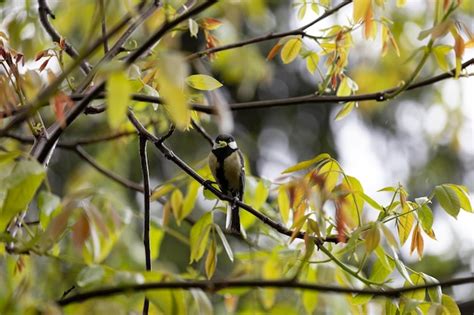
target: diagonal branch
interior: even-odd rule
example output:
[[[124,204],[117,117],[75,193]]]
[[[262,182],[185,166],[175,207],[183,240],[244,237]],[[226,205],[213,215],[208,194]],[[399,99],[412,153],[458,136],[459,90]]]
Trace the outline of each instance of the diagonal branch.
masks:
[[[93,167],[98,171],[107,177],[108,177],[125,187],[132,190],[139,192],[144,192],[144,187],[117,174],[110,171],[106,169],[102,166],[97,163],[86,151],[79,146],[75,146],[72,150],[77,154],[85,161]]]
[[[333,8],[328,10],[319,17],[313,21],[303,26],[289,31],[276,33],[271,33],[238,42],[207,49],[189,55],[186,59],[191,60],[196,59],[203,56],[215,53],[221,51],[242,47],[252,44],[285,37],[295,35],[307,36],[305,30],[308,28],[330,16],[352,2],[352,0],[346,0]]]
[[[251,287],[264,288],[275,288],[282,289],[289,288],[341,294],[348,294],[369,295],[392,298],[399,298],[401,294],[421,290],[439,287],[443,288],[474,283],[474,276],[458,278],[448,280],[437,283],[429,283],[421,285],[393,288],[384,290],[376,289],[361,289],[329,285],[316,284],[289,280],[222,280],[208,281],[202,280],[174,282],[155,282],[140,284],[125,285],[113,287],[107,287],[73,295],[67,298],[62,299],[56,302],[61,306],[65,306],[74,303],[79,303],[94,298],[100,298],[133,292],[141,292],[150,290],[169,289],[199,289],[210,292],[214,292],[228,288],[247,288]]]

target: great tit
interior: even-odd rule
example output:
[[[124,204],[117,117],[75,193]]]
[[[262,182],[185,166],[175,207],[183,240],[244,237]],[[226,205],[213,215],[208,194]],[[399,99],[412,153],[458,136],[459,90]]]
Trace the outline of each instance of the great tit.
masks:
[[[242,154],[232,136],[226,134],[222,134],[217,136],[214,142],[212,150],[209,156],[209,163],[210,169],[214,177],[222,192],[225,194],[241,201],[243,196],[245,180],[244,161]],[[227,212],[226,227],[230,232],[241,235],[239,209],[235,202],[231,202],[230,208]]]

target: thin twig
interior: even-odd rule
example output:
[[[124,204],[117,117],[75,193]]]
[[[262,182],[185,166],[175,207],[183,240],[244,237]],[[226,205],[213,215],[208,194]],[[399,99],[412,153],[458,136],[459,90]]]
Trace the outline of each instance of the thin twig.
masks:
[[[151,263],[150,240],[150,192],[149,169],[146,149],[147,143],[147,139],[143,136],[139,136],[139,153],[141,162],[141,166],[143,179],[143,183],[144,209],[144,228],[143,237],[145,254],[146,270],[151,272]],[[145,296],[143,310],[143,314],[148,314],[149,305],[149,301]]]
[[[213,144],[213,140],[211,136],[207,133],[205,129],[201,126],[193,119],[191,121],[192,125],[203,137],[204,138],[208,141],[212,148]]]
[[[383,290],[379,289],[361,289],[337,286],[316,284],[289,280],[221,280],[207,281],[203,280],[172,282],[155,282],[140,284],[125,285],[113,287],[108,287],[77,294],[57,301],[60,306],[65,306],[74,303],[82,302],[94,298],[105,297],[133,292],[141,292],[150,290],[169,289],[199,289],[210,292],[214,292],[228,288],[246,288],[250,287],[267,288],[276,288],[283,289],[287,288],[307,290],[344,294],[349,294],[368,295],[392,298],[399,298],[401,294],[421,290],[439,287],[443,288],[448,287],[474,283],[474,276],[459,278],[442,281],[438,283],[428,283],[421,285],[392,288]]]
[[[306,36],[305,30],[310,27],[338,11],[345,6],[351,3],[353,0],[346,0],[341,3],[335,7],[327,11],[319,17],[313,21],[301,27],[288,31],[276,33],[270,33],[242,41],[220,46],[203,50],[192,54],[186,57],[187,60],[191,60],[207,55],[212,54],[217,52],[246,46],[252,44],[270,40],[277,39],[289,36],[296,35]]]
[[[72,150],[76,153],[85,161],[101,173],[106,176],[112,179],[123,186],[129,189],[139,192],[144,192],[144,187],[134,182],[122,177],[121,176],[110,171],[99,165],[81,146],[77,146]]]
[[[104,0],[100,0],[99,3],[99,13],[101,16],[101,26],[102,36],[104,37],[103,44],[104,51],[105,55],[109,50],[107,37],[106,39],[105,36],[107,32],[106,20],[105,9],[105,5]]]

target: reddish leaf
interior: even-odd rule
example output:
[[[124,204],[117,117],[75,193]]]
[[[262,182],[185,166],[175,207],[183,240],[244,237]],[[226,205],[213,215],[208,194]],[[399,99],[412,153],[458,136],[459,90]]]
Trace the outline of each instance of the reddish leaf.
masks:
[[[48,50],[44,50],[39,52],[35,55],[34,61],[37,61],[48,54]]]
[[[65,94],[61,92],[55,96],[52,104],[53,106],[53,110],[55,114],[57,121],[61,123],[62,127],[65,127],[65,109],[72,107],[74,103],[70,98],[70,97]]]
[[[202,28],[203,28],[207,30],[214,30],[218,28],[222,25],[222,22],[220,20],[212,18],[204,18],[201,23]]]
[[[345,212],[343,208],[344,206],[344,202],[343,200],[341,201],[337,201],[335,202],[336,208],[336,222],[337,238],[339,242],[344,243],[346,242],[346,236],[344,232],[345,226],[346,226],[345,221]]]
[[[79,218],[72,228],[72,240],[75,247],[78,251],[82,251],[85,242],[88,238],[90,234],[90,228],[88,220],[86,215],[85,212],[82,212]]]
[[[49,62],[50,60],[50,58],[49,58],[45,60],[41,65],[39,69],[40,72],[42,72],[45,68]]]

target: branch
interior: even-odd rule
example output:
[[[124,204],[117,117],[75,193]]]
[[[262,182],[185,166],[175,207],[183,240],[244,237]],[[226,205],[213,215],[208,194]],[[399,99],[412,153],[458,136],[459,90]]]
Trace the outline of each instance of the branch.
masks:
[[[135,127],[141,136],[145,137],[154,144],[157,148],[166,158],[174,163],[186,173],[202,185],[206,189],[210,191],[220,199],[225,201],[234,202],[242,209],[252,214],[265,224],[271,227],[280,233],[291,237],[295,232],[291,230],[261,213],[250,206],[223,193],[212,185],[211,183],[203,178],[181,159],[171,150],[165,146],[164,141],[172,134],[173,130],[170,129],[167,135],[159,138],[148,132],[144,126],[137,120],[132,111],[129,110],[128,117],[131,122]],[[318,243],[329,242],[338,243],[337,237],[330,237],[323,239],[316,239]],[[305,232],[296,232],[296,238],[304,239]]]
[[[150,192],[149,169],[146,148],[147,144],[147,140],[144,136],[140,136],[139,147],[139,154],[140,156],[144,191],[143,189],[144,203],[144,230],[143,234],[146,265],[146,271],[151,271],[151,263],[150,240]],[[149,300],[145,297],[143,309],[143,314],[148,314],[149,304]]]
[[[379,102],[387,101],[390,94],[400,88],[394,87],[388,89],[370,93],[346,96],[326,95],[319,95],[311,94],[300,96],[287,98],[268,100],[234,103],[229,104],[230,109],[234,111],[254,109],[293,105],[298,105],[306,103],[316,104],[327,103],[337,103],[353,101],[367,101],[371,100]],[[405,90],[412,90],[433,84],[446,79],[453,78],[455,74],[455,68],[444,73],[419,81],[408,86]],[[134,100],[158,104],[163,104],[163,100],[158,97],[140,94],[132,94],[131,97]],[[200,104],[189,104],[192,110],[209,114],[215,114],[215,110],[213,106],[209,106]],[[100,107],[89,107],[87,113],[92,114],[102,113],[106,108],[102,106]],[[465,69],[474,64],[474,57],[461,64],[461,69]],[[79,100],[85,97],[79,94],[74,94],[70,96],[74,100]],[[98,98],[105,98],[105,94],[101,93]]]
[[[64,39],[51,24],[48,19],[48,15],[53,19],[55,19],[55,15],[53,14],[51,10],[48,6],[46,0],[38,0],[38,9],[40,21],[43,27],[50,36],[53,42],[61,43],[61,39]],[[68,55],[74,59],[79,58],[79,54],[65,39],[65,50]],[[82,59],[80,63],[80,67],[86,75],[92,69],[89,63],[83,59]]]
[[[125,285],[113,287],[108,287],[77,294],[57,301],[60,306],[65,306],[74,303],[82,302],[89,299],[101,297],[106,297],[133,292],[134,293],[150,290],[169,289],[199,289],[210,292],[214,292],[228,288],[245,288],[249,287],[270,288],[277,288],[282,289],[287,288],[344,294],[370,295],[383,297],[398,298],[404,293],[438,287],[442,288],[467,284],[474,283],[474,276],[458,278],[436,283],[429,283],[421,285],[393,288],[384,290],[372,289],[360,289],[328,285],[314,284],[306,282],[302,282],[283,280],[221,280],[209,281],[201,280],[181,282],[155,282],[140,284]]]
[[[307,36],[305,32],[306,29],[317,23],[338,11],[345,6],[351,3],[353,0],[346,0],[341,3],[335,7],[327,11],[319,17],[313,21],[299,28],[294,29],[289,31],[276,33],[270,33],[242,41],[230,44],[207,49],[202,51],[191,54],[185,59],[190,60],[196,59],[203,56],[215,53],[221,51],[242,47],[252,44],[270,40],[275,39],[282,38],[288,36],[296,35]]]
[[[206,130],[201,126],[193,119],[191,121],[192,125],[197,131],[197,132],[201,134],[206,141],[208,141],[212,148],[214,142],[213,141],[212,137],[208,134]]]

